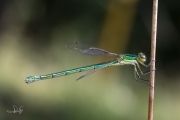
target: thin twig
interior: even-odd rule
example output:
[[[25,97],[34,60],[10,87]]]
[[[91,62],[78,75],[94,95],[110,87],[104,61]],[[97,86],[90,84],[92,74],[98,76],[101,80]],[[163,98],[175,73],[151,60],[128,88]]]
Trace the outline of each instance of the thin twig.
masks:
[[[153,6],[152,15],[153,13],[152,18],[152,27],[151,42],[151,60],[155,60],[156,45],[156,41],[157,25],[157,21],[158,5],[158,0],[153,0]],[[153,120],[153,115],[154,99],[154,89],[155,75],[155,71],[153,71],[152,73],[151,71],[150,78],[150,83],[152,87],[149,88],[149,101],[148,116],[148,120]],[[150,67],[150,70],[155,70],[155,62],[153,62]]]

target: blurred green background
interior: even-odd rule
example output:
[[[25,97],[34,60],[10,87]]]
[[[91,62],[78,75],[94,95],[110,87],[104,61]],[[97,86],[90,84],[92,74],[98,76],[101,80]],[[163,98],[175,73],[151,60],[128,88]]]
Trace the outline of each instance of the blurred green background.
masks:
[[[33,120],[56,119],[61,120],[143,120],[147,119],[148,109],[148,94],[149,86],[135,82],[135,80],[132,66],[123,66],[106,68],[82,79],[78,82],[74,80],[87,72],[74,74],[68,76],[36,82],[31,84],[25,84],[24,77],[31,75],[40,75],[69,69],[93,64],[115,59],[112,57],[102,57],[83,55],[63,47],[68,43],[76,41],[104,49],[115,53],[122,54],[126,53],[133,54],[140,52],[145,52],[149,61],[150,52],[152,1],[148,0],[61,0],[57,1],[51,0],[1,0],[0,9],[0,108],[0,120],[18,120],[20,119]],[[180,88],[180,42],[179,38],[180,26],[180,0],[171,1],[167,0],[159,1],[158,22],[156,65],[155,97],[154,112],[154,116],[155,120],[179,120],[180,102],[180,98],[179,94]],[[13,110],[13,104],[18,107],[23,106],[23,111],[21,114],[15,113],[7,113],[6,110]],[[149,80],[149,75],[141,77]],[[150,68],[143,68],[144,72]]]

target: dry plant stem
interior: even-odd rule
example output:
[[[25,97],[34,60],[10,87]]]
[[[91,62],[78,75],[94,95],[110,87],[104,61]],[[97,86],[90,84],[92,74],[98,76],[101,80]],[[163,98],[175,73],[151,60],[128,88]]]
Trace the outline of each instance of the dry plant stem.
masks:
[[[152,14],[153,12],[152,21],[152,29],[151,44],[151,60],[155,60],[156,45],[156,41],[157,25],[157,21],[158,5],[158,0],[153,0],[153,9]],[[150,83],[152,87],[149,88],[149,101],[148,116],[148,120],[153,120],[153,114],[154,98],[154,89],[155,75],[155,71],[153,71],[152,73],[151,71],[150,78]],[[153,62],[150,67],[151,70],[155,70],[155,62]]]

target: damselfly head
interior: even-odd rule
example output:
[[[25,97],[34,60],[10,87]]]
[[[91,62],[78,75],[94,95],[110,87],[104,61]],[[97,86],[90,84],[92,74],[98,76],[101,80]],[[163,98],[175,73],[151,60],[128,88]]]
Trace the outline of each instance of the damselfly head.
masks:
[[[142,63],[146,62],[146,58],[145,54],[140,52],[139,54],[138,52],[138,58],[137,58],[139,62],[144,62]]]

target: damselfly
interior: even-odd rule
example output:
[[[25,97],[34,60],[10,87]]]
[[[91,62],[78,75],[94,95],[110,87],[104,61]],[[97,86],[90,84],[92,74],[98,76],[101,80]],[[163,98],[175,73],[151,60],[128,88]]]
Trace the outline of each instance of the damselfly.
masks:
[[[148,80],[142,79],[139,74],[137,68],[140,71],[141,75],[145,75],[150,73],[151,71],[155,71],[153,70],[145,72],[142,71],[139,65],[139,63],[146,67],[148,67],[154,60],[151,61],[147,64],[145,64],[146,60],[146,55],[140,52],[138,55],[126,54],[120,54],[112,53],[102,49],[90,46],[85,44],[81,44],[78,42],[73,42],[75,43],[67,44],[66,47],[74,50],[79,52],[83,54],[93,55],[110,56],[117,56],[117,59],[113,61],[110,61],[97,64],[90,65],[82,67],[72,69],[59,72],[49,74],[34,76],[29,76],[25,78],[26,83],[32,83],[41,80],[47,79],[54,78],[71,74],[79,72],[87,71],[88,70],[93,70],[85,74],[77,79],[78,80],[99,70],[106,67],[124,65],[133,65],[134,67],[134,72],[135,80],[139,82],[141,82],[138,80],[146,81],[150,81]]]

